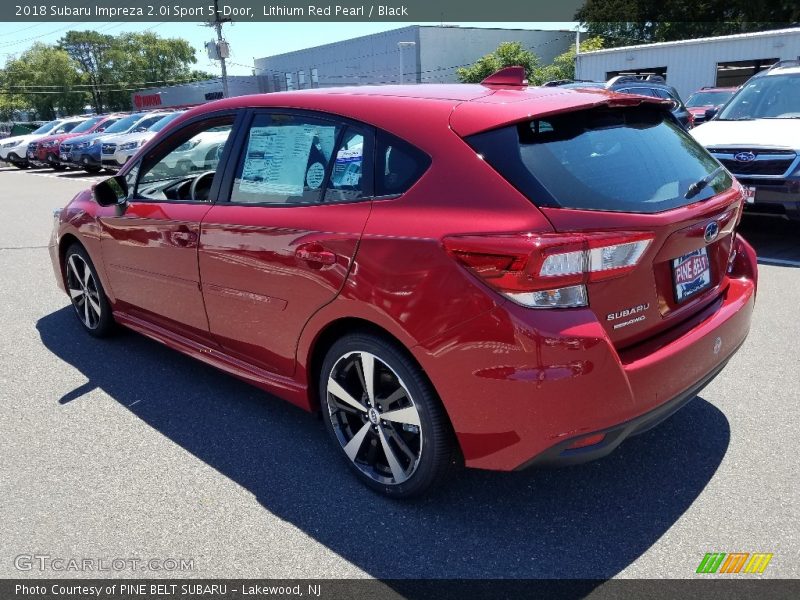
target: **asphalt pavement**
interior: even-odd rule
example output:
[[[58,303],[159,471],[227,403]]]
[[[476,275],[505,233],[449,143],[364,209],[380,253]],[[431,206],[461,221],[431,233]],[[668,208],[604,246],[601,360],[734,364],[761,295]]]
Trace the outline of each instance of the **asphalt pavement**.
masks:
[[[741,231],[755,242],[761,259],[759,292],[751,335],[723,373],[686,407],[656,429],[627,441],[611,456],[591,464],[557,470],[504,473],[464,471],[434,496],[410,504],[383,499],[358,484],[334,451],[320,420],[241,382],[132,332],[97,341],[82,332],[64,294],[56,287],[46,247],[52,225],[52,212],[97,178],[78,173],[0,168],[0,332],[0,577],[142,577],[363,578],[691,578],[706,552],[767,552],[775,555],[762,577],[800,578],[800,374],[800,226],[774,219],[747,217]],[[67,559],[155,559],[160,567],[99,573],[31,566],[17,557],[36,555]],[[166,559],[185,560],[183,570]]]

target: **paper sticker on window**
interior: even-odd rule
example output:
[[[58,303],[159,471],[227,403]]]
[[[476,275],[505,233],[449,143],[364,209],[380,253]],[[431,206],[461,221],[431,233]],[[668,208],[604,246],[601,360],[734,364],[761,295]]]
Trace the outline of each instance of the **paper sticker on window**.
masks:
[[[338,152],[334,165],[332,179],[334,187],[354,187],[360,185],[361,173],[361,168],[363,157],[363,144],[350,149],[343,149]]]
[[[308,180],[309,162],[314,156],[324,158],[326,146],[330,148],[335,134],[335,127],[323,127],[308,124],[276,126],[256,127],[251,128],[247,152],[239,185],[239,191],[249,193],[292,196],[303,195],[304,185],[316,181],[314,173]],[[321,163],[322,175],[316,187],[320,186],[324,177],[324,167]]]
[[[322,184],[324,178],[325,172],[324,166],[318,162],[314,162],[309,168],[306,175],[306,183],[309,189],[318,189]]]

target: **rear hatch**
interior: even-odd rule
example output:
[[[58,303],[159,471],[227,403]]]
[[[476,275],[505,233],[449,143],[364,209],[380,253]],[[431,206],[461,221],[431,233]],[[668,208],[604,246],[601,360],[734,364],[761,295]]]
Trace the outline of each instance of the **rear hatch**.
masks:
[[[637,106],[596,106],[540,117],[529,117],[464,138],[498,172],[531,200],[551,222],[556,234],[542,236],[535,249],[541,256],[526,267],[528,277],[541,291],[543,281],[551,281],[558,291],[577,284],[585,287],[585,302],[604,326],[614,344],[621,349],[653,337],[699,314],[719,297],[724,289],[735,229],[741,212],[741,191],[727,171],[684,131],[664,107],[645,102]]]

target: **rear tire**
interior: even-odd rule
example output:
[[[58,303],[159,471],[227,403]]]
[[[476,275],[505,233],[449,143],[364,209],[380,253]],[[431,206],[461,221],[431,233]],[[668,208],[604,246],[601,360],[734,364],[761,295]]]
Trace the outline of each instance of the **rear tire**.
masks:
[[[83,169],[85,172],[93,174],[99,173],[102,169],[101,167],[93,166],[84,166]]]
[[[83,327],[90,335],[101,338],[107,336],[112,333],[115,325],[112,314],[110,304],[101,284],[95,268],[86,250],[80,244],[73,244],[68,249],[64,258],[63,270],[65,274],[65,286],[69,295],[79,321]]]
[[[442,481],[453,462],[455,446],[449,423],[439,399],[420,369],[401,347],[373,334],[357,333],[343,336],[328,351],[321,367],[319,390],[323,420],[332,439],[359,480],[372,489],[392,498],[408,498],[422,494]]]

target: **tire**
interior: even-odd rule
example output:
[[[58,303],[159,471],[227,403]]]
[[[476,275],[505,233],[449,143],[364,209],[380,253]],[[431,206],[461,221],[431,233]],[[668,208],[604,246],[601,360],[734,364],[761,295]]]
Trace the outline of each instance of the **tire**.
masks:
[[[84,166],[83,169],[85,172],[93,174],[98,173],[102,170],[102,168],[97,166]]]
[[[330,348],[322,364],[319,388],[323,421],[332,439],[359,480],[370,488],[392,498],[408,498],[422,494],[443,480],[453,461],[455,446],[450,426],[439,399],[419,368],[401,347],[373,334],[357,333],[343,336]],[[367,390],[365,374],[372,369],[372,391]]]
[[[7,158],[7,162],[11,163],[14,166],[19,169],[27,169],[28,167],[27,162],[20,162],[19,158],[16,154],[12,153]]]
[[[77,317],[83,327],[90,335],[100,338],[110,335],[113,331],[115,325],[112,314],[110,304],[101,284],[94,266],[86,250],[80,244],[73,244],[68,249],[65,255],[63,267],[65,275],[65,285]],[[90,300],[87,306],[86,299]]]
[[[57,171],[62,171],[66,170],[67,167],[63,165],[58,164],[54,164],[53,163],[52,168]]]

